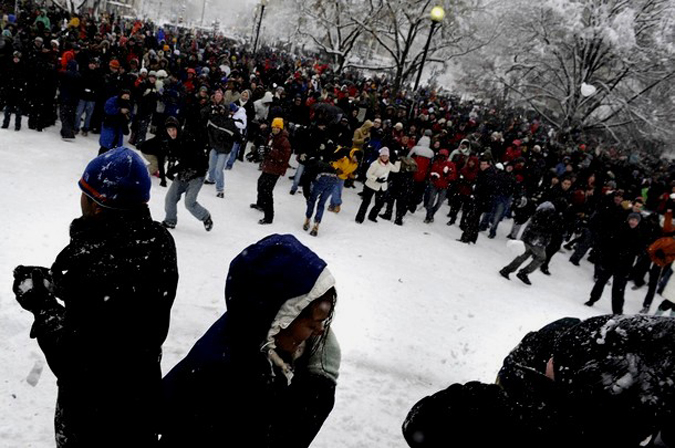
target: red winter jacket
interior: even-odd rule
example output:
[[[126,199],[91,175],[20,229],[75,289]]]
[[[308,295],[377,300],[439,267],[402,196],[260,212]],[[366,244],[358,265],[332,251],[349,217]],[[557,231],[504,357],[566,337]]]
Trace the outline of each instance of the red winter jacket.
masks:
[[[457,178],[457,171],[454,163],[445,159],[439,159],[433,162],[430,173],[430,181],[433,186],[438,189],[447,189],[452,181],[453,183]]]
[[[479,171],[479,161],[477,157],[471,156],[463,168],[459,172],[460,175],[458,183],[458,194],[465,196],[470,196],[473,191],[473,186],[475,183],[477,175]],[[472,164],[469,162],[472,162],[473,166],[469,166]]]
[[[288,163],[292,153],[287,131],[283,130],[278,134],[272,136],[271,149],[262,161],[262,172],[270,174],[275,174],[280,176],[284,176],[288,167]]]

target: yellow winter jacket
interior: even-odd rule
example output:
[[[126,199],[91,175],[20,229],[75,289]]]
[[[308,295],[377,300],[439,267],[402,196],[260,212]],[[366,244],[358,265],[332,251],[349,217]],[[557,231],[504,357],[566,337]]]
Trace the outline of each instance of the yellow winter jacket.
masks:
[[[355,153],[361,149],[357,148],[354,148],[350,151],[349,155],[342,158],[332,163],[333,168],[335,169],[338,175],[338,178],[344,180],[348,179],[351,174],[356,171],[358,167],[358,163],[352,161],[352,158]]]

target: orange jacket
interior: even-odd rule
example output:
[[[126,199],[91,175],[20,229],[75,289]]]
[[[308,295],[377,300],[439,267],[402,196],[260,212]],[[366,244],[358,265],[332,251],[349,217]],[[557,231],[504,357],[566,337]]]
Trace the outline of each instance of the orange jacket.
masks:
[[[671,237],[664,237],[657,240],[648,247],[647,251],[653,263],[661,267],[664,267],[675,261],[675,238]],[[660,249],[664,252],[664,257],[662,258],[656,255],[656,251]]]

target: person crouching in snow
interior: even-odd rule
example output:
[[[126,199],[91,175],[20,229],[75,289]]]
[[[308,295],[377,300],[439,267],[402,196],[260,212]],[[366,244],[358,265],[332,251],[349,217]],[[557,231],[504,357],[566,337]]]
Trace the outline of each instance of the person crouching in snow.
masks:
[[[356,216],[355,221],[360,224],[364,221],[369,206],[373,196],[375,196],[375,204],[368,215],[370,221],[377,222],[377,217],[385,202],[385,194],[387,190],[387,181],[390,172],[398,172],[400,169],[400,160],[396,164],[392,164],[389,159],[390,153],[388,147],[384,147],[379,150],[379,157],[371,164],[366,173],[366,178],[362,198],[362,203]]]
[[[509,274],[513,272],[517,269],[531,256],[532,260],[526,267],[521,269],[516,275],[522,282],[528,285],[531,284],[528,275],[536,270],[546,260],[546,255],[545,250],[550,241],[554,227],[554,222],[557,218],[555,206],[551,202],[547,201],[538,206],[530,222],[523,233],[522,240],[525,245],[525,252],[516,258],[509,264],[500,270],[499,272],[504,278],[509,279]]]
[[[340,362],[339,344],[330,326],[336,302],[335,280],[322,259],[292,236],[274,234],[246,248],[231,262],[225,286],[225,299],[227,310],[196,343],[185,358],[172,369],[163,380],[165,399],[161,447],[176,447],[309,447],[333,407]]]

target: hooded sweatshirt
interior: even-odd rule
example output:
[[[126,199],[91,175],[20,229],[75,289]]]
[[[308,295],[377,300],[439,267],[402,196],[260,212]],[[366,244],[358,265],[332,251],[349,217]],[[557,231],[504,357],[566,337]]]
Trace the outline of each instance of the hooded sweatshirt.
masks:
[[[418,144],[411,149],[408,156],[413,158],[417,164],[418,168],[414,176],[414,182],[422,182],[427,179],[431,165],[431,162],[434,156],[434,152],[430,147],[431,139],[427,136],[422,136],[419,141]]]
[[[312,351],[307,348],[294,360],[283,359],[274,346],[274,337],[282,328],[286,328],[308,305],[334,287],[335,281],[323,260],[292,236],[274,234],[245,249],[231,262],[225,289],[226,313],[201,337],[188,354],[164,379],[165,410],[163,440],[169,446],[250,446],[261,447],[282,446],[305,447],[309,445],[332,408],[340,360],[339,346],[330,328],[324,343]]]

